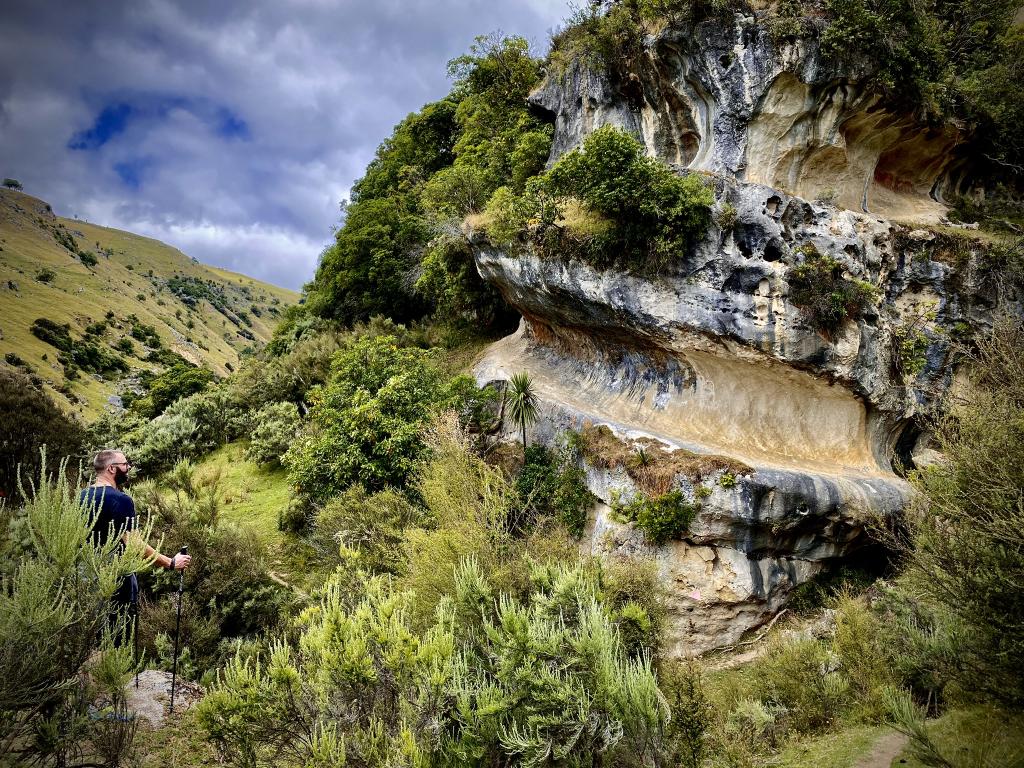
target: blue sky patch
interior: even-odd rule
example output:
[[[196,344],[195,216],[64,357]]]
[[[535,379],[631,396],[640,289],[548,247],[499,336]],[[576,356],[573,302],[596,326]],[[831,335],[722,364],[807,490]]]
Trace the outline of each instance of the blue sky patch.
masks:
[[[124,132],[133,113],[131,105],[124,103],[118,103],[105,106],[97,116],[92,127],[75,133],[68,143],[68,147],[73,150],[94,150],[100,148],[116,136]]]

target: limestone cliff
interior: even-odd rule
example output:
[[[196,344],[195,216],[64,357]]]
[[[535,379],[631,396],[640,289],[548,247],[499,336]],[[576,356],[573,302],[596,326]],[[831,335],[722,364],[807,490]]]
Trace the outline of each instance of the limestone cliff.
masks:
[[[656,276],[595,268],[585,262],[506,254],[472,232],[477,268],[525,318],[517,333],[492,346],[476,370],[480,382],[504,379],[516,371],[529,370],[545,407],[533,438],[551,442],[565,429],[605,423],[624,441],[651,437],[667,447],[743,461],[751,470],[723,483],[721,471],[696,478],[681,472],[673,482],[701,507],[686,539],[656,548],[611,512],[610,505],[637,492],[627,472],[591,465],[588,478],[599,503],[589,527],[585,546],[598,553],[644,552],[657,558],[670,593],[674,648],[679,655],[728,645],[781,607],[792,588],[861,544],[867,516],[895,513],[909,500],[910,488],[895,471],[928,448],[915,418],[929,411],[952,381],[951,338],[988,325],[998,290],[976,266],[985,245],[953,233],[918,228],[943,216],[942,193],[964,177],[956,147],[965,139],[956,127],[924,128],[911,115],[892,112],[857,77],[823,61],[811,40],[776,45],[755,19],[737,16],[732,23],[708,22],[695,29],[664,31],[648,41],[647,53],[629,91],[579,63],[547,79],[531,100],[555,122],[552,163],[602,124],[622,126],[643,140],[648,153],[688,171],[704,171],[715,188],[715,223],[694,248]],[[790,298],[791,273],[808,246],[841,262],[847,276],[871,283],[878,292],[872,306],[831,335],[819,332]]]

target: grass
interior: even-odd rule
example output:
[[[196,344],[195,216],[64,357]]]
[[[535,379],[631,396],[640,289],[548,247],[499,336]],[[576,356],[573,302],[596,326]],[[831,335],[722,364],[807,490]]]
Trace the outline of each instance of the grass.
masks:
[[[681,448],[670,452],[660,441],[644,438],[628,443],[616,436],[607,425],[586,425],[580,433],[580,446],[582,454],[589,464],[599,469],[614,469],[622,467],[641,489],[651,494],[660,495],[671,489],[674,477],[681,474],[696,481],[702,481],[712,473],[722,470],[734,476],[748,474],[754,470],[740,461],[728,457],[696,453]]]
[[[283,542],[284,536],[278,529],[278,513],[287,506],[292,496],[284,468],[270,469],[259,466],[245,457],[245,442],[230,443],[207,456],[197,464],[197,471],[200,477],[220,472],[222,492],[221,519],[247,525],[255,529],[268,546],[277,546]]]
[[[876,742],[892,730],[884,726],[856,725],[842,730],[804,738],[789,744],[776,756],[771,764],[776,768],[854,768],[859,765],[860,761],[870,754]]]
[[[169,716],[160,727],[153,727],[144,722],[140,726],[136,736],[135,746],[140,758],[141,768],[191,768],[195,766],[212,766],[221,764],[212,745],[205,740],[205,733],[195,721],[192,710]]]
[[[45,202],[16,191],[0,189],[0,366],[6,353],[15,353],[41,377],[49,394],[65,409],[89,420],[103,411],[109,396],[117,392],[117,382],[83,374],[70,385],[74,401],[56,391],[64,382],[63,368],[57,363],[57,351],[29,333],[33,320],[42,317],[70,325],[77,340],[89,323],[102,320],[109,309],[116,316],[99,342],[110,347],[130,332],[127,316],[134,314],[141,322],[155,327],[164,346],[222,375],[238,365],[240,352],[253,344],[231,320],[204,299],[192,308],[169,290],[166,281],[175,276],[193,278],[222,287],[231,312],[246,311],[253,325],[246,329],[259,341],[269,340],[279,312],[299,299],[297,293],[230,272],[201,265],[171,246],[139,235],[55,216]],[[72,239],[80,251],[92,251],[99,261],[89,268],[56,240],[55,229]],[[134,340],[135,355],[125,357],[135,371],[153,367],[136,357],[145,353],[140,343]],[[34,279],[43,268],[52,271],[56,277],[47,284]]]
[[[937,747],[941,755],[955,768],[1019,768],[1024,765],[1024,713],[1011,713],[990,707],[979,706],[970,708],[954,710],[926,724],[927,734]],[[933,764],[919,760],[914,754],[913,745],[909,745],[893,764],[910,768],[924,768]]]

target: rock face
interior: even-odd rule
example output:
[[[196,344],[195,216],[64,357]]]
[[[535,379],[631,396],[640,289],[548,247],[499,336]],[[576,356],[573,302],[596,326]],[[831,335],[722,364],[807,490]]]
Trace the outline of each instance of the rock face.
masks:
[[[602,124],[620,125],[642,138],[649,153],[674,164],[706,172],[715,189],[715,223],[697,245],[656,276],[595,267],[581,261],[544,259],[529,251],[511,256],[471,232],[477,268],[524,316],[518,332],[491,347],[475,371],[481,383],[505,378],[528,370],[543,405],[533,439],[554,443],[565,430],[606,423],[622,440],[656,439],[666,447],[739,459],[752,470],[735,476],[675,477],[674,484],[700,509],[685,539],[656,548],[612,510],[639,490],[625,471],[588,467],[588,485],[598,500],[584,540],[586,550],[611,555],[642,554],[656,558],[669,593],[672,647],[679,656],[728,645],[780,609],[793,588],[863,544],[866,519],[899,511],[910,499],[910,487],[895,471],[929,450],[915,419],[931,410],[952,381],[951,339],[989,325],[997,290],[976,266],[984,245],[955,233],[913,228],[942,215],[941,192],[955,182],[957,130],[924,130],[909,117],[885,110],[853,73],[828,68],[811,42],[799,41],[774,50],[769,34],[752,19],[737,17],[733,24],[705,24],[689,32],[667,30],[651,41],[637,90],[626,92],[578,64],[547,81],[531,99],[555,121],[551,163]],[[848,277],[872,283],[878,294],[871,306],[830,336],[817,331],[790,298],[790,278],[808,245],[840,262]],[[920,221],[912,225],[892,223],[912,213]]]
[[[537,109],[550,115],[556,127],[551,162],[580,144],[587,134],[606,123],[623,128],[640,137],[652,155],[669,163],[783,189],[807,199],[829,198],[849,209],[895,216],[937,219],[943,213],[942,195],[967,183],[966,165],[954,150],[965,138],[955,126],[925,127],[911,115],[885,108],[878,94],[860,84],[871,62],[842,69],[822,56],[814,36],[776,45],[767,27],[751,17],[736,16],[733,22],[709,21],[692,28],[669,28],[649,40],[645,62],[630,74],[628,87],[615,87],[609,78],[578,61],[559,77],[550,77],[530,99]]]

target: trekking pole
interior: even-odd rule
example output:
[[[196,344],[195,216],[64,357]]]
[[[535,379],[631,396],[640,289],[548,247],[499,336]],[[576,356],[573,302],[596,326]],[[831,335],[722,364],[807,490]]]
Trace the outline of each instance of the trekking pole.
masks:
[[[138,635],[139,615],[138,603],[136,602],[133,609],[133,628],[134,650],[134,660],[136,668],[135,681],[135,686],[138,691],[139,685],[139,677],[140,673],[139,662],[139,639]]]
[[[173,714],[174,701],[176,684],[176,672],[179,648],[179,634],[183,592],[184,568],[180,572],[179,581],[176,624],[175,628],[174,649],[172,673],[172,681],[169,713]],[[184,555],[188,555],[188,546],[183,546],[178,554]]]

